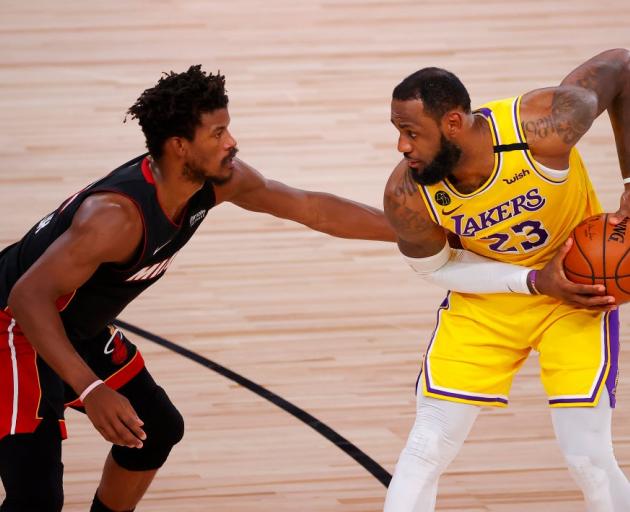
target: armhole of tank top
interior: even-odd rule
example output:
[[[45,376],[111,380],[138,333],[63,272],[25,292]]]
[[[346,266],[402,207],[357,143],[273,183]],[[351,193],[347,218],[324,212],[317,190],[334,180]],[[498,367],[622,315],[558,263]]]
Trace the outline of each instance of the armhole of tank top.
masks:
[[[146,223],[142,209],[138,202],[134,198],[127,194],[115,189],[100,189],[91,190],[82,198],[81,203],[89,196],[98,193],[111,193],[120,195],[128,199],[133,203],[139,214],[141,219],[143,230],[142,240],[132,259],[129,263],[122,264],[108,263],[103,264],[118,272],[124,272],[129,271],[135,267],[142,259],[146,251],[147,241],[147,228]]]
[[[438,225],[442,225],[440,216],[436,208],[431,199],[429,192],[424,185],[417,185],[424,203],[429,214],[432,220]]]

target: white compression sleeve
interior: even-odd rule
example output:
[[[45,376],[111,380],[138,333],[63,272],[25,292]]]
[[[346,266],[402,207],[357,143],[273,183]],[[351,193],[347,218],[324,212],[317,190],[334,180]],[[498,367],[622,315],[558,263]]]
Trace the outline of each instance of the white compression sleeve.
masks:
[[[630,510],[630,483],[619,467],[613,451],[611,432],[611,423],[612,413],[607,392],[604,390],[596,407],[551,408],[553,425],[559,444],[573,477],[583,492],[588,512],[624,512]]]
[[[384,512],[434,512],[439,477],[458,453],[481,409],[477,406],[441,400],[423,396],[422,391],[418,390],[416,419],[408,438],[406,445],[400,456],[391,482],[388,489],[384,508]]]
[[[481,256],[466,250],[452,249],[447,244],[438,254],[424,258],[413,258],[403,255],[409,265],[426,280],[440,287],[455,291],[466,293],[514,293],[531,294],[527,283],[528,275],[531,269],[517,265],[500,262]]]

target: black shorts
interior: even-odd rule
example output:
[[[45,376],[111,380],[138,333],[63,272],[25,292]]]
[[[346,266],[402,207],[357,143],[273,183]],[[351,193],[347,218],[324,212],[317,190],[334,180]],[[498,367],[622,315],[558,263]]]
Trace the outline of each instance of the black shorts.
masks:
[[[42,418],[33,433],[22,433],[6,436],[0,442],[0,477],[6,492],[6,499],[2,506],[2,510],[56,510],[60,510],[63,503],[63,466],[61,456],[62,433],[58,426],[58,420],[51,409],[44,409]],[[144,416],[145,409],[151,406],[147,401],[147,397],[154,397],[160,389],[146,368],[142,368],[130,381],[119,387],[118,391],[127,398],[139,415]]]
[[[46,414],[57,421],[62,439],[67,437],[64,419],[64,407],[82,407],[76,394],[37,354],[13,318],[5,312],[0,311],[0,440],[9,435],[34,432]],[[127,339],[120,330],[113,326],[109,326],[92,338],[74,343],[75,348],[93,371],[113,389],[117,389],[127,383],[144,368],[144,361],[136,346]]]

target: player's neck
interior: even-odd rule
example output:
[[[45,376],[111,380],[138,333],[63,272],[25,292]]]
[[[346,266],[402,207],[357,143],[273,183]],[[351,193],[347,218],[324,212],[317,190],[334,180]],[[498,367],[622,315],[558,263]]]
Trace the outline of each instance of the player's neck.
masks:
[[[474,115],[471,123],[463,137],[457,143],[462,152],[460,159],[453,173],[453,181],[457,189],[464,193],[468,193],[477,189],[486,182],[492,173],[495,161],[492,136],[488,125],[483,117]]]
[[[203,185],[203,183],[197,183],[186,179],[180,169],[173,163],[164,158],[157,160],[149,158],[150,169],[154,179],[159,203],[164,211],[173,222],[178,222],[189,200]]]

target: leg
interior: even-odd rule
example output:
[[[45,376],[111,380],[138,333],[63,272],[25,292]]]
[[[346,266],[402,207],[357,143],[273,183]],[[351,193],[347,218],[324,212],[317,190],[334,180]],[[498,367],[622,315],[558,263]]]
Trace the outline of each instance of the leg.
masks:
[[[134,510],[128,506],[134,507],[139,501],[145,493],[157,472],[157,469],[144,471],[129,471],[120,466],[113,458],[111,451],[106,460],[100,484],[94,499],[91,512],[109,512],[113,510]],[[110,506],[105,506],[103,501],[101,501],[101,495],[108,504]]]
[[[570,471],[583,493],[589,512],[620,512],[630,510],[630,484],[618,465],[614,455],[611,436],[611,424],[612,412],[608,394],[604,389],[597,407],[552,408],[552,419],[555,432]]]
[[[7,436],[0,441],[0,475],[7,496],[0,508],[1,512],[61,512],[63,504],[63,465],[61,461],[61,436],[57,420],[52,417],[45,417],[33,434],[19,434]]]
[[[434,510],[439,477],[456,455],[468,434],[480,410],[477,406],[440,400],[424,396],[419,391],[417,402],[417,416],[406,445],[401,454],[388,490],[384,508],[385,512],[430,512]]]
[[[92,512],[133,510],[145,493],[158,470],[165,462],[173,446],[182,439],[184,427],[183,419],[162,388],[157,385],[147,370],[143,369],[136,377],[118,390],[129,399],[144,424],[143,428],[147,434],[147,438],[142,449],[134,449],[117,446],[113,446],[104,466],[102,478],[98,488]]]

